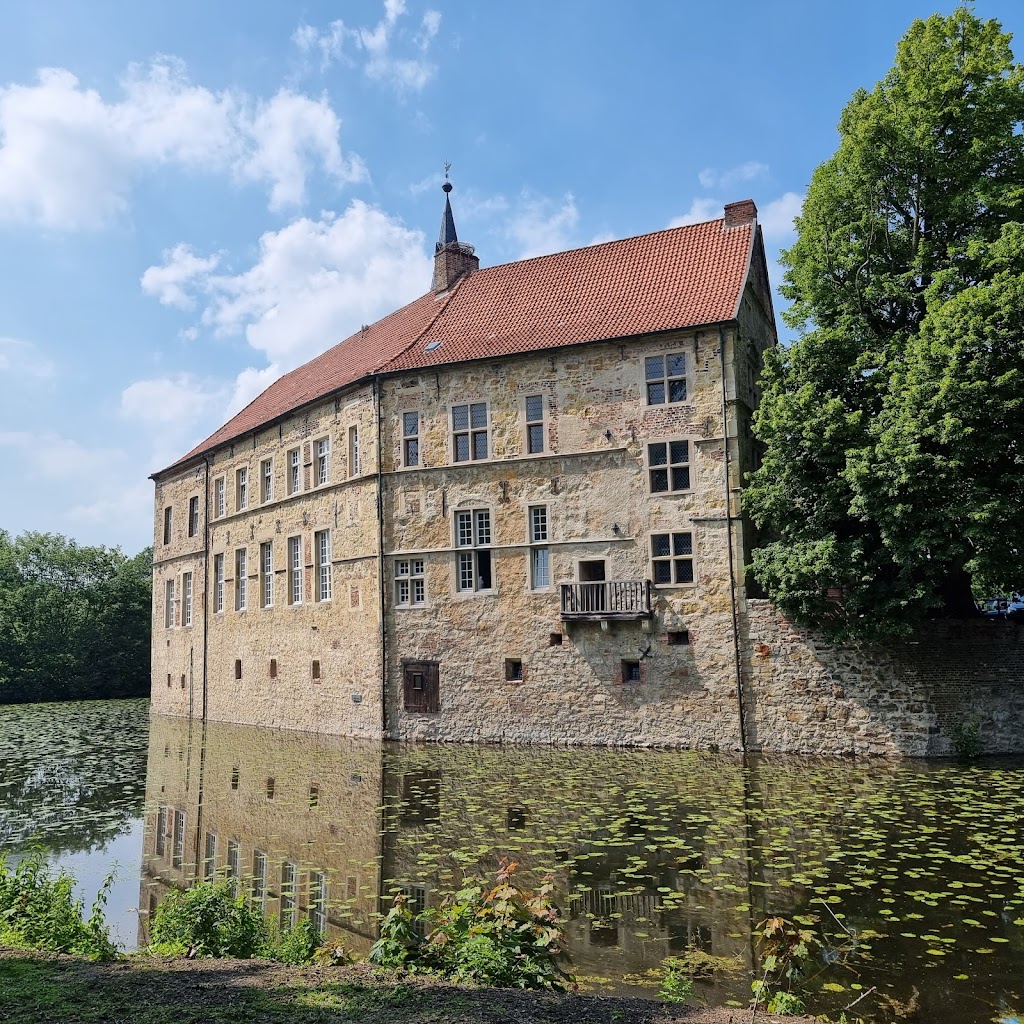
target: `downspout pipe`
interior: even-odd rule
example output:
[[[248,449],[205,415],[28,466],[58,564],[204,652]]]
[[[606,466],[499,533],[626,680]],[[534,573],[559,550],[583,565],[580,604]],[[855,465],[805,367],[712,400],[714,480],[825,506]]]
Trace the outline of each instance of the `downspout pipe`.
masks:
[[[209,564],[211,545],[211,531],[209,511],[210,503],[210,463],[208,455],[204,455],[204,555],[203,564],[204,568],[203,585],[203,655],[202,678],[202,720],[205,726],[208,709],[207,697],[208,665],[209,600]]]
[[[383,432],[382,425],[381,378],[376,374],[373,379],[374,404],[377,432],[376,475],[376,503],[378,534],[378,584],[380,631],[381,711],[381,722],[382,734],[385,739],[388,735],[389,727],[387,703],[387,682],[388,668],[385,584],[383,479]]]
[[[721,388],[723,427],[725,520],[726,524],[733,648],[736,680],[736,688],[741,750],[745,754],[747,749],[742,667],[739,638],[739,621],[736,591],[736,579],[733,546],[733,522],[730,480],[731,474],[729,443],[729,425],[726,380],[726,357],[724,329],[718,327],[719,353],[721,368]]]

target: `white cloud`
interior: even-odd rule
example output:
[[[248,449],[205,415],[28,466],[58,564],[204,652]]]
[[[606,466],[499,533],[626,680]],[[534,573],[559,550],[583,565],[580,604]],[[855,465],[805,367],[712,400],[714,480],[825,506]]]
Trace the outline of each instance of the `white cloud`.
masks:
[[[554,201],[525,194],[520,195],[518,206],[514,207],[505,228],[506,235],[517,243],[520,249],[519,258],[526,258],[561,251],[572,246],[572,237],[579,220],[579,214],[573,194],[567,194],[556,209]]]
[[[281,376],[281,369],[275,364],[271,364],[263,369],[247,368],[238,374],[233,390],[225,411],[225,419],[232,417],[252,401],[276,380]]]
[[[128,461],[126,453],[121,449],[102,447],[90,448],[77,441],[51,432],[8,431],[0,433],[0,446],[10,449],[24,457],[26,476],[53,481],[90,480],[100,477],[108,479],[113,470],[123,474]]]
[[[163,56],[145,67],[133,64],[123,76],[119,100],[106,100],[96,90],[85,88],[69,70],[51,68],[39,70],[35,84],[0,87],[0,220],[20,221],[69,230],[99,227],[126,209],[134,180],[142,174],[167,165],[220,174],[269,186],[272,209],[303,202],[307,177],[317,167],[341,184],[366,178],[360,159],[343,157],[339,141],[340,122],[326,98],[315,99],[284,89],[267,101],[231,90],[216,92],[191,83],[182,62]]]
[[[143,291],[158,298],[161,304],[188,310],[196,304],[194,298],[186,292],[186,287],[196,279],[208,274],[221,262],[218,255],[203,257],[196,256],[190,246],[181,243],[163,253],[165,262],[161,265],[149,267],[140,279]]]
[[[304,54],[318,54],[320,70],[324,71],[334,62],[345,57],[354,62],[361,61],[364,73],[372,79],[384,82],[400,93],[421,91],[436,74],[437,67],[425,58],[439,31],[442,17],[439,11],[429,9],[424,13],[417,31],[412,34],[411,42],[416,54],[409,56],[395,55],[395,40],[402,41],[405,34],[399,31],[399,21],[406,12],[404,0],[385,0],[383,17],[374,27],[351,27],[340,19],[333,21],[322,31],[303,22],[293,33],[292,41]]]
[[[768,165],[755,161],[749,161],[740,165],[723,170],[707,167],[698,174],[698,179],[702,187],[706,189],[725,189],[730,188],[740,183],[756,179],[766,174],[769,169]]]
[[[154,500],[154,485],[147,479],[135,479],[134,473],[128,482],[105,487],[98,496],[92,495],[70,506],[65,518],[77,527],[83,526],[102,528],[104,535],[108,535],[111,523],[131,523],[133,542],[125,549],[130,555],[152,541],[152,537],[145,537],[143,524],[151,523]]]
[[[780,245],[795,234],[793,219],[801,213],[803,196],[793,192],[788,192],[769,202],[758,214],[758,220],[767,239]]]
[[[260,239],[258,261],[238,274],[198,273],[178,283],[189,299],[202,299],[202,325],[222,335],[243,333],[252,347],[263,354],[282,373],[341,340],[364,324],[372,322],[427,290],[431,277],[431,263],[426,254],[424,236],[377,209],[355,200],[341,216],[327,211],[318,219],[299,218],[280,230],[267,232]],[[161,281],[165,272],[173,277],[176,248],[163,266],[148,269],[142,280]],[[251,396],[252,377],[237,382],[235,404],[243,394]],[[267,370],[249,370],[246,374],[261,374],[264,381]],[[160,295],[154,285],[150,293]]]
[[[718,199],[703,197],[698,197],[693,200],[688,211],[680,216],[671,220],[668,227],[673,228],[717,219],[722,216],[723,206],[722,202]]]
[[[226,389],[213,387],[186,373],[173,376],[147,379],[136,381],[124,388],[121,394],[120,410],[123,417],[147,427],[156,429],[179,424],[191,424],[203,419],[219,408],[224,399]]]
[[[50,379],[56,375],[56,365],[52,360],[39,354],[36,348],[32,343],[9,337],[0,337],[0,379],[8,375],[13,383],[15,378],[19,381],[29,378],[40,380]]]

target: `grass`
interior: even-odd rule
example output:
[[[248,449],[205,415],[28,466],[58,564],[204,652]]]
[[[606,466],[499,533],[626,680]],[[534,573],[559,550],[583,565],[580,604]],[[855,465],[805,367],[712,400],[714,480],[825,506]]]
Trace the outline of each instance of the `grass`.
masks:
[[[649,1001],[503,989],[471,988],[420,980],[408,983],[400,976],[375,972],[364,964],[338,968],[300,967],[258,960],[237,961],[134,955],[111,962],[0,948],[0,1020],[7,1024],[514,1024],[661,1024],[684,1020],[692,1024],[722,1024],[730,1018],[725,1011],[701,1010]]]

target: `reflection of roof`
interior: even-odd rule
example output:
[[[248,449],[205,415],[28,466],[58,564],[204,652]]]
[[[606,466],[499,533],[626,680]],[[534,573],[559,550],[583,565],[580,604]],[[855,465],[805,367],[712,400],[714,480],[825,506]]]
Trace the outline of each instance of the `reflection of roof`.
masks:
[[[460,278],[452,288],[437,296],[431,291],[280,378],[227,423],[180,460],[177,465],[258,428],[295,409],[376,373],[387,373],[627,337],[733,320],[745,281],[755,226],[751,222],[726,229],[721,219],[477,270]]]

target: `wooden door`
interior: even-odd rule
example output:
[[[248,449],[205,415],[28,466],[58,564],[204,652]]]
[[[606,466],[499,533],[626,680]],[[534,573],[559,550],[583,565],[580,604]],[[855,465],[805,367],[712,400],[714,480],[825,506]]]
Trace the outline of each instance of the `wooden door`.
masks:
[[[439,663],[422,661],[403,661],[404,710],[417,713],[436,713],[440,710],[439,693]]]

